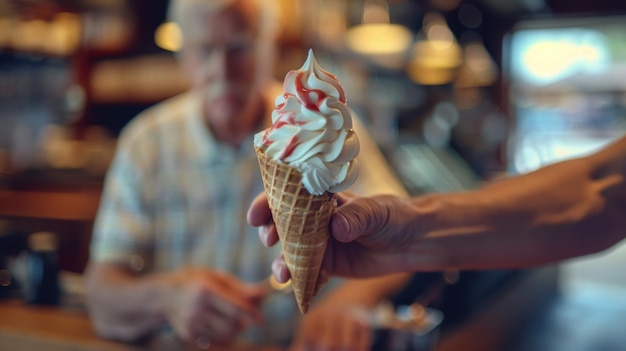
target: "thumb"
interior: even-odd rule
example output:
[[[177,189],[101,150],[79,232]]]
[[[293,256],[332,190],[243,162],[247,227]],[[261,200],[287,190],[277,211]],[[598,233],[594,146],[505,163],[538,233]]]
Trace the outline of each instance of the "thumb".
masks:
[[[338,207],[331,220],[331,231],[336,240],[343,242],[351,242],[368,235],[372,233],[377,233],[383,229],[383,224],[388,222],[389,212],[374,198],[357,198],[339,207]]]

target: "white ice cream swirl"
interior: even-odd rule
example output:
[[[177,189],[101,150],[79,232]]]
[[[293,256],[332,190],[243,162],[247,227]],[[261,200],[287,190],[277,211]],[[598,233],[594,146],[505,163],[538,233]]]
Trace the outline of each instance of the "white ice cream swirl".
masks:
[[[302,175],[303,186],[312,194],[320,195],[326,192],[338,192],[344,190],[354,183],[358,174],[358,168],[355,158],[359,151],[358,139],[352,128],[352,120],[351,111],[346,102],[345,92],[335,76],[322,69],[314,58],[312,50],[309,50],[307,59],[301,69],[288,72],[285,78],[283,87],[284,93],[276,98],[272,119],[273,126],[255,135],[254,144],[263,150],[267,156],[285,163],[299,170]]]

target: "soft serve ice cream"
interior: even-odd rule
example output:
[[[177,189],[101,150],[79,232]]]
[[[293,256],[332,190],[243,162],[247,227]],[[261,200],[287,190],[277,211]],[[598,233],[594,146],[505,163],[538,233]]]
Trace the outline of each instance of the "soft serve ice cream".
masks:
[[[352,120],[351,111],[346,102],[345,92],[336,77],[319,66],[311,49],[306,60],[300,70],[293,70],[286,74],[283,87],[284,94],[277,97],[272,115],[272,127],[256,134],[254,141],[255,146],[264,152],[266,156],[295,168],[301,173],[303,186],[313,195],[320,195],[326,192],[335,193],[348,188],[357,178],[358,168],[355,158],[359,151],[358,139],[352,128]]]

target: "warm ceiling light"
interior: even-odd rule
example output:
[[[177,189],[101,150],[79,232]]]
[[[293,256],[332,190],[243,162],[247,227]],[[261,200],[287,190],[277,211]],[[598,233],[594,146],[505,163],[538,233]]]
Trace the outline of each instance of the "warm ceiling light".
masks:
[[[437,85],[450,83],[454,78],[457,68],[462,64],[462,52],[447,24],[441,15],[434,13],[429,13],[425,15],[423,30],[425,38],[416,42],[413,47],[412,51],[411,60],[407,66],[407,73],[412,80],[419,84],[428,85]]]
[[[180,29],[177,23],[173,22],[163,22],[157,29],[155,33],[155,41],[158,47],[169,51],[176,52],[180,50],[182,46],[182,34]]]
[[[437,68],[425,66],[419,63],[411,62],[407,66],[407,74],[411,80],[422,85],[442,85],[447,84],[453,81],[455,77],[456,71],[455,69],[443,68]]]
[[[347,43],[350,49],[356,52],[369,55],[374,54],[392,54],[405,52],[412,42],[412,33],[406,27],[395,24],[378,23],[374,24],[361,25],[353,28],[347,33]]]
[[[46,47],[46,51],[53,54],[62,55],[68,55],[76,51],[80,44],[81,22],[80,18],[78,15],[70,13],[58,13],[49,25],[48,38]]]
[[[397,68],[402,66],[404,59],[404,55],[413,42],[413,35],[409,29],[402,25],[389,23],[389,9],[386,1],[378,0],[370,0],[365,3],[363,13],[362,24],[352,28],[347,32],[346,41],[348,48],[357,53],[368,57],[373,61],[390,68]]]
[[[462,62],[462,53],[459,45],[453,42],[443,41],[425,40],[427,41],[419,41],[414,45],[413,52],[413,61],[422,64],[423,66],[435,68],[444,68],[449,69],[458,67]]]

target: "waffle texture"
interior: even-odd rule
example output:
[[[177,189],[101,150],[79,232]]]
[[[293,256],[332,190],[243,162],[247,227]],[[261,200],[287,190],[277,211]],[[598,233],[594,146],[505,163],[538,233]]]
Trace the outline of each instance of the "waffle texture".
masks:
[[[336,194],[326,192],[319,196],[310,194],[302,184],[302,178],[300,173],[297,169],[267,157],[263,151],[255,147],[265,189],[272,214],[280,240],[285,262],[291,274],[294,293],[301,313],[306,313],[311,302],[321,286],[326,282],[326,274],[320,274],[321,265],[329,236],[329,224],[331,216],[337,204]]]

